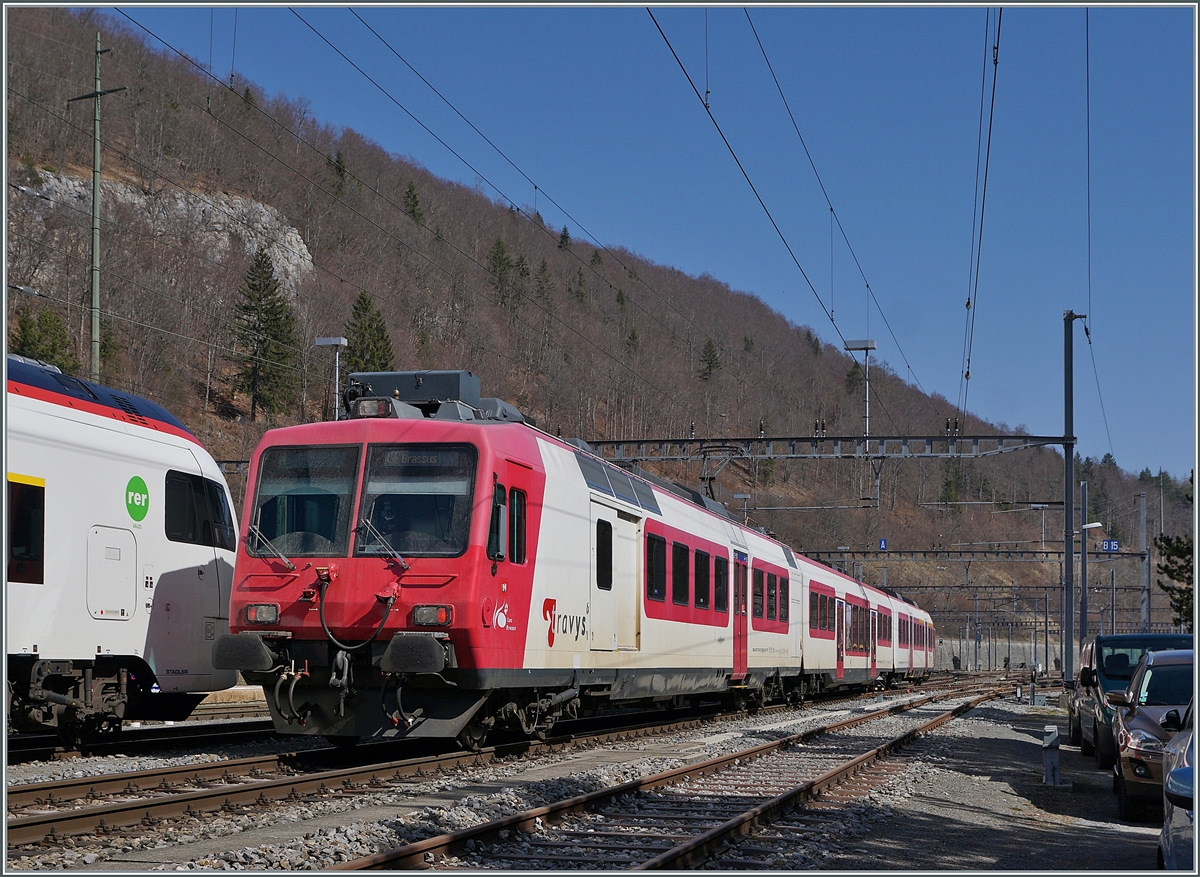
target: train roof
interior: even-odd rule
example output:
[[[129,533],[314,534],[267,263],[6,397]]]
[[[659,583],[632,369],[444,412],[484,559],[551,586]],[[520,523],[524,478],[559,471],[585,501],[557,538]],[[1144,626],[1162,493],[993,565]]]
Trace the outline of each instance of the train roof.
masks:
[[[106,415],[125,422],[184,435],[194,441],[198,441],[193,433],[169,411],[153,402],[131,394],[122,393],[102,385],[64,374],[56,367],[43,362],[9,353],[6,357],[8,391],[96,414]]]

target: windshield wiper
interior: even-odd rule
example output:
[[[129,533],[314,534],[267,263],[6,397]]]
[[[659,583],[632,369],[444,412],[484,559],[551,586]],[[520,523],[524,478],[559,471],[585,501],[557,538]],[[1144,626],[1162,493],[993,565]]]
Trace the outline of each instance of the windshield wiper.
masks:
[[[276,547],[262,532],[258,527],[253,524],[248,524],[248,533],[257,539],[269,549],[271,553],[284,562],[289,570],[295,570],[296,568],[293,562]]]
[[[380,543],[397,563],[401,566],[403,570],[408,571],[410,566],[397,551],[393,548],[384,536],[366,517],[360,518],[359,525],[356,531],[366,530],[369,535]]]

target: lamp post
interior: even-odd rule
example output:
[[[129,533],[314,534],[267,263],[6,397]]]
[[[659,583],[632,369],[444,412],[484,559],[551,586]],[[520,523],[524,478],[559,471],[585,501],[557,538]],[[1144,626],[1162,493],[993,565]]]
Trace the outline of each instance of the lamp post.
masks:
[[[1087,558],[1088,546],[1087,531],[1104,526],[1099,522],[1093,522],[1082,525],[1079,532],[1081,547],[1080,585],[1081,596],[1079,634],[1079,643],[1081,650],[1087,637],[1088,590],[1087,577],[1088,560]],[[1081,517],[1087,518],[1087,482],[1083,480],[1080,484]]]
[[[314,344],[319,347],[333,347],[335,351],[335,396],[334,400],[335,412],[339,404],[338,395],[340,388],[340,349],[349,345],[347,339],[343,337],[317,337]]]

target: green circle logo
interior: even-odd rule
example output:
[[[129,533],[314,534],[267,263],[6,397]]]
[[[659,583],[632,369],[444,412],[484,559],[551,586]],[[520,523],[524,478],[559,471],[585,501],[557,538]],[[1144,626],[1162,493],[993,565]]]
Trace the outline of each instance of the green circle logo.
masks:
[[[148,489],[142,477],[134,476],[129,481],[126,488],[126,507],[131,518],[135,521],[141,521],[145,518],[148,511],[149,503]]]

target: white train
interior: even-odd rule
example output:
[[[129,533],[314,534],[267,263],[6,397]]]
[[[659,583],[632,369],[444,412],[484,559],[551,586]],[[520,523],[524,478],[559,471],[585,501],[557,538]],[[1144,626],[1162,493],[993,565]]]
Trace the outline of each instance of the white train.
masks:
[[[724,508],[689,489],[642,472],[625,470],[533,427],[511,405],[479,397],[479,379],[466,371],[354,374],[367,395],[350,401],[346,419],[269,430],[252,457],[230,615],[232,632],[215,643],[215,665],[241,670],[249,683],[262,684],[278,731],[351,740],[369,737],[446,737],[476,746],[498,724],[544,735],[560,715],[612,707],[714,696],[747,706],[839,688],[868,687],[926,675],[932,664],[934,635],[929,615],[910,602],[797,555],[780,542],[733,519]]]
[[[119,728],[123,719],[185,719],[206,692],[235,685],[235,671],[213,669],[210,650],[217,637],[227,632],[236,529],[227,486],[216,463],[184,425],[157,404],[60,373],[54,367],[11,355],[7,357],[6,417],[7,517],[5,615],[7,652],[7,722],[14,730],[56,729],[77,740]]]

